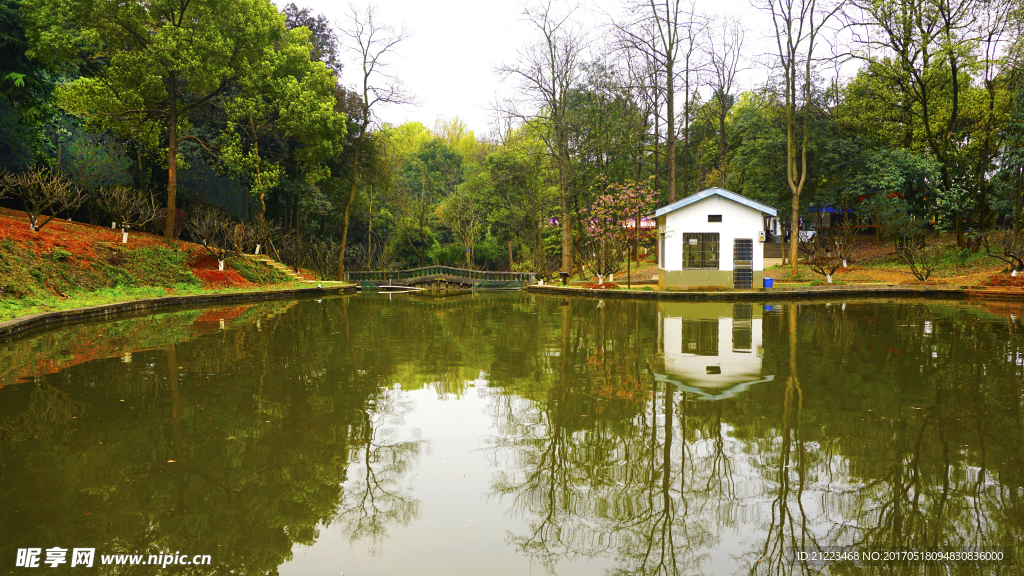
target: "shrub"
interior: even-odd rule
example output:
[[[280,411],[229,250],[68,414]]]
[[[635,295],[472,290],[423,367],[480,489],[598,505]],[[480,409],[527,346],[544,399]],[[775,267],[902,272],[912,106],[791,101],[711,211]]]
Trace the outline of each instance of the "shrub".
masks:
[[[71,257],[72,253],[61,247],[57,246],[52,249],[52,251],[46,255],[46,258],[52,261],[57,261],[64,260]]]
[[[908,265],[912,274],[920,281],[925,281],[940,264],[944,253],[938,245],[928,246],[923,238],[913,238],[901,244],[896,250],[896,255],[904,264]]]

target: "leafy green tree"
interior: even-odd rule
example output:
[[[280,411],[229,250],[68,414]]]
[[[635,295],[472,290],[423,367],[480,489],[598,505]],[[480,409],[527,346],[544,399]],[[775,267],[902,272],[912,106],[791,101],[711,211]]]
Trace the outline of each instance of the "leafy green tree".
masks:
[[[115,3],[96,0],[24,0],[24,9],[31,55],[46,63],[86,74],[59,88],[56,101],[59,106],[88,120],[94,126],[116,134],[152,134],[147,148],[166,150],[168,177],[165,241],[174,240],[179,145],[187,141],[203,141],[194,132],[190,117],[241,79],[254,77],[278,43],[288,42],[283,17],[269,0],[200,0],[189,2],[162,0]]]
[[[939,202],[941,181],[939,164],[927,154],[915,154],[902,149],[883,148],[863,152],[860,158],[860,165],[847,176],[846,183],[846,192],[855,210],[861,218],[874,220],[880,233],[894,234],[898,242],[922,232],[925,222],[936,216],[940,206]]]
[[[466,268],[471,268],[473,264],[474,249],[482,229],[484,215],[482,211],[482,199],[488,191],[489,181],[485,172],[456,187],[455,191],[441,202],[437,209],[437,214],[440,220],[451,232],[464,250]]]
[[[0,166],[15,170],[25,169],[36,160],[45,157],[47,147],[43,129],[53,111],[50,100],[54,84],[50,73],[37,61],[28,56],[29,45],[25,35],[22,2],[18,0],[0,0]]]
[[[1007,192],[1009,210],[1012,214],[1014,219],[1014,230],[1020,233],[1024,219],[1024,83],[1015,91],[1007,120],[1003,127],[1005,137],[1000,176]]]
[[[228,126],[222,135],[221,161],[236,173],[249,176],[251,192],[259,198],[262,216],[266,211],[265,195],[277,185],[284,173],[284,166],[260,151],[260,143],[275,136],[291,139],[299,145],[293,154],[298,170],[310,184],[319,181],[331,174],[325,162],[340,153],[343,138],[346,132],[345,115],[335,110],[334,79],[322,63],[310,60],[309,31],[303,27],[286,30],[283,37],[272,47],[265,50],[259,67],[249,68],[238,78],[236,92],[223,103]]]
[[[492,186],[491,194],[484,199],[486,218],[492,235],[500,242],[507,245],[509,269],[514,270],[513,246],[528,245],[533,257],[533,271],[546,276],[546,258],[542,236],[542,221],[547,214],[552,199],[544,182],[543,143],[530,141],[527,134],[522,134],[518,141],[509,143],[487,157],[486,166]]]

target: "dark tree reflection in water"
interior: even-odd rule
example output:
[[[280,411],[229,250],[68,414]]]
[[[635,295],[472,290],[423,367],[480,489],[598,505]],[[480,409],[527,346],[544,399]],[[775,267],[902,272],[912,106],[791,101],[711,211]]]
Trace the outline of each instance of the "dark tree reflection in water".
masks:
[[[365,573],[521,574],[535,567],[553,574],[665,575],[704,574],[1016,574],[1019,566],[822,566],[794,560],[793,549],[1015,546],[1024,539],[1024,327],[1021,306],[948,303],[715,304],[548,298],[525,294],[351,297],[170,312],[50,330],[0,344],[0,573],[18,547],[93,546],[103,553],[181,551],[214,556],[213,567],[167,567],[171,574],[296,574]],[[153,574],[139,567],[97,573]]]

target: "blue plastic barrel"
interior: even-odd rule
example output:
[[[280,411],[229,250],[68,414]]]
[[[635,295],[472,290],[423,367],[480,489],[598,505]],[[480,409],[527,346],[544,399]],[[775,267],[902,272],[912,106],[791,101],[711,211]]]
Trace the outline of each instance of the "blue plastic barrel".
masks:
[[[773,279],[771,278],[764,278],[763,281],[763,287],[766,288],[772,288],[773,286]]]

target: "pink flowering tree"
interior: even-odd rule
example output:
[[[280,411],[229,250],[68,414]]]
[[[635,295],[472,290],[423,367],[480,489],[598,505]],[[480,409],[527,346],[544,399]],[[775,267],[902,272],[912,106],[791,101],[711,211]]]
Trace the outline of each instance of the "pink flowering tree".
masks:
[[[650,181],[644,182],[629,181],[622,183],[608,183],[602,180],[598,185],[603,188],[603,193],[598,195],[587,211],[586,216],[588,238],[581,255],[588,269],[598,276],[599,283],[604,283],[604,277],[620,271],[625,259],[627,268],[627,280],[631,281],[628,253],[630,242],[638,246],[643,216],[653,210],[658,196],[650,185]]]

